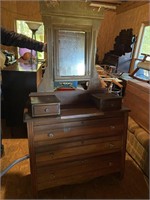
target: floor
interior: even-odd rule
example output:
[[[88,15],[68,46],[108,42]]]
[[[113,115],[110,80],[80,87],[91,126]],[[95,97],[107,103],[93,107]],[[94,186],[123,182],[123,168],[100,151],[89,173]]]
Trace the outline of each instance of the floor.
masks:
[[[39,192],[39,199],[149,199],[149,190],[148,183],[145,177],[142,172],[138,167],[127,153],[126,158],[125,173],[124,177],[121,181],[116,174],[100,177],[85,183],[58,187],[52,189],[44,190]],[[29,158],[12,167],[2,178],[1,183],[1,199],[32,199],[32,195],[30,177],[30,167]],[[5,169],[7,166],[15,160],[24,156],[28,154],[28,142],[26,138],[14,139],[3,139],[3,143],[5,148],[5,155],[1,159],[1,170]]]

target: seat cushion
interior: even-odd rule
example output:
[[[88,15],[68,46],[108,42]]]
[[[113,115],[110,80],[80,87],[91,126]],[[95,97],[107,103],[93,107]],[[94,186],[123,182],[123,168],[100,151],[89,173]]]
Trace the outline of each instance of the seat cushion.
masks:
[[[130,155],[136,162],[144,172],[145,173],[148,178],[149,176],[149,152],[147,151],[146,150],[137,139],[134,134],[133,134],[129,131],[128,130],[127,145],[127,151]]]
[[[128,119],[128,130],[132,133],[134,134],[136,129],[140,127],[139,126],[130,116]]]
[[[134,135],[139,142],[146,150],[148,153],[149,149],[150,135],[147,133],[149,132],[147,132],[134,121],[133,118],[129,117],[128,120],[128,129],[130,132],[130,133],[134,134]]]
[[[143,128],[139,127],[140,128],[136,128],[134,134],[137,139],[140,143],[146,150],[148,153],[149,149],[150,136]]]

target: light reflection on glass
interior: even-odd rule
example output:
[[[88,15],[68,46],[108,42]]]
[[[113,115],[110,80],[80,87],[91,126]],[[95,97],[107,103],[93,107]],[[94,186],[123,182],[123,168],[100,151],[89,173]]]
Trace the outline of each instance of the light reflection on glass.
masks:
[[[59,30],[58,35],[58,47],[59,45],[58,52],[58,69],[57,71],[59,76],[84,76],[85,74],[85,32],[79,31],[73,31],[63,30]]]

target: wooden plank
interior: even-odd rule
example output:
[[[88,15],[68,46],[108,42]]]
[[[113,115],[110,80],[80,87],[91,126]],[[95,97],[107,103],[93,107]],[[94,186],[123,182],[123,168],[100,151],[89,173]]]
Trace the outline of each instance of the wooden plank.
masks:
[[[150,96],[148,92],[150,91],[148,89],[147,92],[142,90],[140,86],[135,84],[136,85],[130,85],[128,82],[127,86],[124,99],[123,100],[123,104],[128,107],[132,111],[129,114],[133,119],[147,131],[149,131],[149,96]]]
[[[142,1],[134,1],[124,2],[119,6],[117,7],[116,12],[118,14],[123,13],[121,12],[125,12],[131,9],[133,9],[137,7],[141,6],[147,3],[148,5],[148,1],[146,1],[140,0]]]

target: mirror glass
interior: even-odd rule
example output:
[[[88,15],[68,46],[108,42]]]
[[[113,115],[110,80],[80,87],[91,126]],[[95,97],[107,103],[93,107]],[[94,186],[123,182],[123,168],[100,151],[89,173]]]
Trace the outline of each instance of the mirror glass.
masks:
[[[66,76],[84,76],[86,72],[85,67],[85,52],[86,54],[85,45],[85,32],[81,31],[59,30],[58,33],[58,61],[57,76],[65,77]]]

